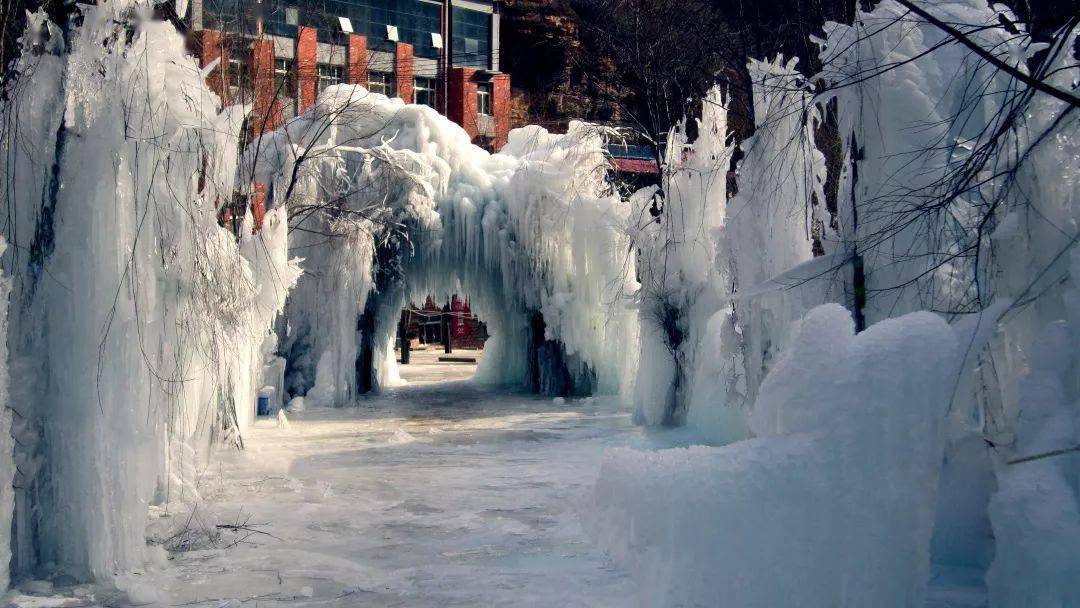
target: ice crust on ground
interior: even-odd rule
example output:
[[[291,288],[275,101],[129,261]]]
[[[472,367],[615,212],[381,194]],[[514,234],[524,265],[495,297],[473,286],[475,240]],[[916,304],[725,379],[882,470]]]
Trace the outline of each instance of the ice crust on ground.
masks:
[[[185,552],[174,556],[169,570],[149,572],[143,578],[169,593],[170,603],[214,607],[226,602],[273,607],[355,606],[432,608],[443,606],[559,606],[624,608],[632,603],[635,581],[588,541],[577,516],[580,499],[593,480],[605,446],[641,441],[627,411],[611,398],[559,407],[548,399],[458,380],[464,366],[439,364],[433,353],[419,352],[418,365],[402,366],[411,383],[368,398],[360,407],[316,409],[290,416],[291,428],[285,431],[262,419],[247,433],[248,451],[223,451],[219,465],[208,471],[203,484],[217,499],[199,506],[199,516],[210,522],[234,520],[239,509],[276,538],[259,534],[232,549]],[[189,513],[180,510],[170,518],[182,525]],[[397,441],[398,434],[412,436],[412,441]]]

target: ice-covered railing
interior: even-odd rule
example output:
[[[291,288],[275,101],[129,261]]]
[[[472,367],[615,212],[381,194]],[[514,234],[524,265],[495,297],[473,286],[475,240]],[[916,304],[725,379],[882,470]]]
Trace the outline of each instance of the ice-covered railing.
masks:
[[[69,23],[52,24],[41,12],[31,16],[16,69],[20,75],[3,110],[13,143],[0,166],[9,218],[4,232],[11,245],[2,261],[12,280],[11,322],[6,336],[13,373],[12,407],[18,414],[15,574],[31,573],[40,563],[79,579],[106,578],[143,564],[147,555],[145,532],[148,505],[193,499],[193,479],[212,436],[239,432],[250,419],[266,353],[274,349],[269,327],[296,275],[286,260],[284,210],[272,213],[260,235],[251,235],[250,222],[240,239],[217,224],[218,208],[231,196],[243,107],[218,112],[218,102],[172,24],[153,20],[150,2],[119,0],[93,5],[73,5]]]
[[[291,388],[323,404],[344,404],[368,387],[356,385],[356,359],[363,349],[373,350],[375,383],[393,377],[392,341],[398,312],[406,297],[423,289],[463,285],[494,333],[490,347],[505,356],[489,358],[480,378],[500,383],[520,383],[528,372],[527,348],[531,314],[542,314],[546,339],[559,344],[574,382],[614,393],[627,385],[633,362],[616,356],[622,340],[636,336],[634,315],[626,311],[619,297],[634,287],[634,261],[624,227],[629,209],[608,191],[602,141],[588,125],[574,123],[566,135],[552,134],[538,127],[513,130],[502,152],[493,155],[471,144],[463,129],[424,105],[407,105],[349,84],[325,89],[315,106],[258,142],[255,176],[271,186],[271,205],[288,207],[295,221],[290,249],[303,259],[305,273],[287,307]],[[360,318],[362,337],[354,335]]]

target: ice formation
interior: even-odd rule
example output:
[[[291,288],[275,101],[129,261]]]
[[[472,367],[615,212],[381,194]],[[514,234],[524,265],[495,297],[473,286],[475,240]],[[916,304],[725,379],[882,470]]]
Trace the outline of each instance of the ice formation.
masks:
[[[527,387],[557,398],[601,392],[622,394],[644,425],[689,425],[705,445],[664,451],[612,450],[601,470],[589,525],[603,545],[644,582],[644,605],[734,605],[920,606],[932,567],[986,573],[991,606],[1078,601],[1074,549],[1080,529],[1076,446],[1080,254],[1074,249],[1080,220],[1080,118],[1048,95],[1017,96],[1017,83],[887,0],[848,24],[828,24],[821,42],[823,71],[809,78],[784,57],[750,61],[755,128],[729,185],[732,156],[722,91],[708,94],[692,144],[681,127],[671,133],[662,183],[622,202],[607,182],[601,130],[578,122],[559,135],[534,126],[515,130],[497,155],[472,145],[466,132],[432,110],[347,85],[328,87],[314,106],[241,152],[238,141],[247,107],[220,108],[179,34],[141,0],[78,5],[69,24],[30,14],[14,100],[2,110],[18,131],[1,167],[9,209],[3,265],[5,364],[0,366],[0,573],[9,545],[17,577],[42,565],[79,579],[116,577],[159,555],[144,544],[146,511],[196,499],[193,481],[213,441],[242,444],[266,370],[285,354],[290,408],[347,405],[362,393],[397,382],[392,343],[402,303],[429,292],[465,291],[492,332],[478,380]],[[1076,32],[1064,32],[1046,48],[995,25],[1015,18],[976,0],[954,0],[931,7],[948,22],[990,24],[971,36],[1024,71],[1030,54],[1046,49],[1052,58],[1037,76],[1065,91],[1074,89]],[[264,183],[269,212],[258,232],[248,216],[236,236],[217,222],[240,173]],[[835,214],[826,213],[824,132],[841,148]],[[856,307],[855,263],[865,269],[866,304]],[[856,335],[850,314],[836,303],[859,309],[870,327]]]
[[[849,311],[835,304],[814,308],[799,325],[798,335],[763,383],[750,422],[756,437],[721,447],[691,447],[652,452],[615,449],[605,459],[595,493],[597,508],[590,522],[600,542],[642,582],[642,606],[785,606],[795,597],[805,606],[921,606],[927,577],[937,481],[944,444],[944,418],[959,351],[957,338],[942,319],[926,312],[881,322],[856,337]]]
[[[994,558],[989,585],[990,605],[1014,606],[1021,594],[1005,592],[1009,584],[1021,586],[1041,580],[1046,598],[1076,597],[1076,577],[1039,578],[1039,567],[996,578],[992,574],[1010,568],[1001,561],[1039,561],[1033,532],[1019,550],[1006,532],[1024,524],[1006,520],[1003,494],[996,496],[988,514],[987,502],[994,488],[1016,499],[1015,483],[1025,475],[1018,468],[1062,467],[1075,471],[1076,464],[1066,455],[1049,464],[1011,465],[1001,463],[1024,446],[1023,428],[1034,404],[1023,395],[1044,328],[1068,317],[1067,295],[1080,278],[1068,261],[1080,220],[1077,150],[1080,121],[1067,113],[1065,103],[1042,94],[1016,96],[1017,83],[958,45],[935,46],[947,39],[942,31],[925,23],[900,28],[894,21],[907,10],[888,1],[862,16],[858,27],[835,25],[826,28],[824,79],[830,82],[850,83],[866,65],[895,66],[882,76],[840,89],[837,95],[841,133],[852,133],[860,148],[856,182],[850,153],[839,190],[854,195],[839,199],[840,248],[862,250],[867,271],[867,316],[872,320],[916,309],[957,310],[999,307],[1003,314],[984,320],[997,330],[987,349],[971,347],[950,406],[948,444],[933,551],[936,564],[982,573]],[[972,38],[1024,72],[1024,59],[1045,46],[997,26],[973,31]],[[1042,71],[1035,75],[1063,90],[1072,90],[1078,73],[1072,54],[1076,30],[1058,33]],[[990,9],[978,1],[934,4],[934,13],[950,23],[993,24],[1017,19],[999,6]],[[1076,486],[1047,502],[1061,509],[1048,525],[1060,531],[1073,530],[1080,522],[1068,506],[1076,501]],[[912,219],[898,231],[885,228],[898,212]],[[1054,354],[1060,363],[1070,360],[1067,350]],[[973,315],[953,314],[955,324]]]
[[[0,340],[0,590],[5,590],[9,583],[11,555],[11,540],[12,520],[14,512],[14,494],[15,462],[13,424],[13,411],[8,407],[9,399],[9,374],[7,366],[7,346],[5,340]],[[0,336],[7,336],[8,299],[10,288],[10,280],[6,277],[0,276]],[[8,247],[0,237],[0,255]]]
[[[407,297],[452,291],[461,284],[470,295],[474,310],[487,322],[493,337],[478,377],[488,382],[517,385],[532,380],[540,391],[556,394],[627,390],[634,359],[620,356],[621,341],[636,336],[636,320],[621,298],[635,288],[633,258],[624,228],[629,209],[610,193],[601,139],[589,125],[574,123],[564,136],[535,127],[514,130],[498,155],[473,146],[463,130],[424,105],[408,105],[350,84],[326,88],[316,105],[275,133],[262,137],[255,152],[256,177],[271,185],[271,204],[286,206],[302,218],[290,247],[303,257],[304,275],[287,305],[290,389],[305,396],[310,405],[340,405],[389,380],[394,368],[391,348],[400,309]],[[526,347],[538,337],[542,344],[533,350]]]
[[[700,321],[719,307],[720,289],[727,281],[726,269],[711,262],[719,258],[714,233],[722,226],[726,185],[726,169],[733,151],[726,141],[726,119],[719,90],[714,89],[705,103],[697,141],[689,154],[683,129],[674,130],[667,143],[669,165],[675,167],[664,175],[662,194],[653,189],[644,189],[631,198],[630,207],[640,212],[631,218],[634,224],[631,234],[639,251],[641,287],[636,296],[640,313],[640,360],[634,397],[635,419],[646,424],[676,424],[685,417],[685,396],[689,391],[695,351],[702,329]],[[663,197],[663,212],[655,217],[646,212],[652,197]]]
[[[751,61],[748,67],[754,86],[754,114],[758,131],[742,145],[745,155],[739,166],[738,193],[731,199],[722,242],[728,247],[732,280],[739,300],[736,304],[739,325],[743,328],[747,399],[752,403],[764,375],[783,348],[792,324],[813,305],[839,299],[826,293],[831,285],[829,274],[816,281],[809,280],[817,274],[808,270],[785,277],[785,273],[812,259],[814,229],[826,226],[824,199],[825,159],[815,146],[814,130],[821,121],[806,80],[796,70],[797,60],[778,58],[772,62]]]
[[[704,442],[731,446],[652,453],[622,451],[611,454],[597,484],[594,532],[622,563],[647,580],[644,605],[788,605],[792,596],[809,605],[922,605],[930,562],[938,575],[980,578],[987,572],[990,605],[1020,605],[1022,596],[1068,604],[1076,595],[1076,577],[1065,552],[1078,524],[1075,458],[1075,445],[1077,372],[1062,319],[1071,319],[1078,272],[1068,265],[1080,219],[1077,116],[1061,101],[1036,92],[1029,100],[1009,74],[993,68],[931,24],[915,19],[899,4],[884,1],[849,24],[827,24],[822,45],[823,72],[810,79],[823,91],[814,95],[790,61],[751,61],[757,131],[742,147],[735,198],[689,188],[665,187],[663,203],[671,211],[711,208],[719,213],[702,223],[714,229],[708,250],[716,259],[708,298],[669,300],[683,350],[671,357],[644,317],[637,394],[658,408],[642,422],[663,421],[660,411],[686,409],[686,420]],[[858,520],[854,528],[877,525],[857,517],[813,510],[862,486],[854,476],[808,488],[791,483],[784,449],[796,450],[821,479],[833,480],[876,464],[873,456],[859,453],[831,463],[815,460],[817,450],[844,453],[838,435],[823,432],[807,440],[796,430],[836,415],[825,402],[846,403],[823,386],[850,364],[825,348],[798,364],[818,371],[782,392],[800,344],[792,341],[798,319],[816,304],[833,301],[855,307],[854,262],[865,268],[867,300],[860,310],[872,327],[857,342],[883,331],[906,313],[928,309],[942,311],[962,345],[938,364],[952,371],[951,379],[923,370],[938,406],[923,413],[925,423],[942,432],[943,448],[927,435],[934,458],[922,463],[927,480],[941,478],[939,489],[924,485],[901,502],[920,518],[913,537],[885,542],[867,564],[891,563],[902,576],[849,581],[793,562],[815,555],[801,537]],[[999,25],[1016,17],[979,1],[935,3],[932,11],[949,23],[989,24],[973,33],[975,41],[1025,71],[1024,58],[1046,47]],[[822,209],[824,163],[814,141],[822,114],[834,111],[843,161],[834,216]],[[1038,76],[1062,90],[1073,90],[1078,74],[1072,54],[1077,34],[1065,31],[1049,46],[1050,58]],[[668,155],[666,184],[685,178],[682,160],[716,148],[709,139]],[[918,365],[920,347],[900,340],[887,347],[897,358],[893,372],[906,375]],[[798,592],[758,573],[818,572],[819,582],[798,580]],[[643,247],[642,276],[673,257],[664,247]],[[850,435],[886,438],[888,415],[858,430],[853,419]],[[663,245],[698,247],[699,235],[674,229]],[[688,393],[671,394],[672,381],[689,361]],[[891,443],[897,463],[923,457]],[[703,112],[703,133],[722,119],[722,111]],[[884,402],[895,397],[890,387],[865,398]],[[1030,463],[1008,463],[1031,451],[1040,457]],[[808,494],[780,494],[789,485]],[[728,167],[718,162],[711,171],[717,177]],[[695,285],[691,278],[667,293]],[[904,518],[890,513],[880,525]],[[867,369],[864,382],[879,383]],[[915,422],[896,420],[899,429]]]
[[[726,205],[717,202],[724,190],[709,193],[699,205],[723,209],[723,227],[714,233],[718,277],[711,282],[725,304],[718,310],[706,308],[695,315],[704,331],[691,393],[687,396],[688,420],[711,441],[724,442],[746,437],[745,412],[753,402],[762,379],[785,346],[794,323],[814,305],[841,299],[833,266],[838,264],[835,254],[813,259],[813,237],[826,238],[828,222],[824,207],[824,158],[815,146],[814,131],[821,120],[805,78],[796,71],[796,61],[778,58],[771,62],[753,61],[747,66],[753,82],[754,112],[758,124],[756,133],[740,145],[745,154],[738,167],[738,191]],[[724,131],[723,111],[718,93],[715,100],[707,100],[703,120],[717,124],[712,130]],[[711,179],[722,182],[730,155],[711,167]],[[695,142],[693,158],[700,156],[701,140]],[[685,197],[689,190],[681,188],[671,196]],[[716,145],[705,141],[706,155]]]
[[[995,538],[995,558],[988,574],[991,606],[1054,605],[1066,606],[1080,603],[1080,563],[1075,554],[1080,542],[1080,454],[1072,451],[1080,438],[1078,415],[1080,402],[1080,285],[1075,285],[1066,295],[1067,318],[1047,324],[1040,332],[1031,348],[1028,374],[1019,383],[1020,408],[1016,442],[1004,462],[998,463],[997,490],[991,500],[989,510]],[[1072,277],[1080,276],[1080,249],[1074,249],[1071,255]],[[1047,454],[1058,454],[1054,457],[1038,457]]]
[[[237,238],[217,224],[218,207],[231,194],[243,108],[222,111],[172,24],[151,19],[151,6],[136,2],[79,5],[71,23],[51,24],[41,12],[31,16],[18,69],[22,75],[16,103],[5,106],[19,126],[19,142],[3,167],[15,223],[6,226],[11,245],[3,260],[13,279],[11,324],[7,336],[17,392],[11,399],[20,421],[15,573],[26,573],[43,563],[78,579],[106,578],[144,563],[147,504],[187,499],[195,464],[214,434],[235,434],[250,420],[271,323],[296,275],[285,260],[285,211],[276,212],[261,233]]]
[[[327,89],[316,106],[259,143],[256,168],[271,208],[258,232],[246,217],[237,237],[217,223],[218,210],[233,192],[245,106],[218,111],[219,104],[171,24],[153,20],[147,3],[126,1],[79,7],[70,23],[52,24],[42,12],[31,16],[18,69],[24,76],[16,103],[3,106],[19,126],[22,144],[5,160],[4,177],[17,210],[3,267],[14,277],[11,330],[6,333],[19,394],[11,396],[25,422],[17,425],[20,487],[15,509],[15,572],[25,574],[41,563],[78,579],[107,578],[140,565],[147,557],[144,534],[147,505],[197,499],[192,482],[213,440],[241,444],[267,364],[279,350],[291,354],[290,380],[310,406],[346,404],[361,391],[394,381],[392,341],[399,307],[409,295],[464,284],[495,335],[483,377],[499,385],[531,381],[550,394],[629,390],[635,358],[616,356],[636,335],[636,315],[621,298],[636,287],[624,206],[607,185],[602,140],[587,125],[574,125],[566,136],[532,128],[515,131],[500,155],[472,146],[462,130],[431,110],[345,86]],[[282,345],[270,329],[290,296]],[[371,365],[357,374],[357,360]]]

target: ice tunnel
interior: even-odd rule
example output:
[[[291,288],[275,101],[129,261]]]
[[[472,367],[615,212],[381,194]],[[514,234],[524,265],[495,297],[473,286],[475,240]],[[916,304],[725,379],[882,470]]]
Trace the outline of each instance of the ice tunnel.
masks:
[[[424,105],[410,105],[346,84],[324,90],[317,104],[249,149],[247,162],[256,181],[267,185],[267,208],[286,208],[290,216],[289,252],[304,271],[286,306],[283,326],[279,328],[280,350],[287,359],[286,390],[319,405],[340,405],[396,379],[393,346],[399,310],[410,297],[461,288],[471,294],[474,311],[488,323],[491,335],[477,381],[526,388],[552,396],[626,392],[636,368],[637,315],[627,304],[636,287],[633,251],[625,229],[629,207],[610,191],[601,136],[592,127],[575,122],[566,134],[552,134],[537,126],[514,130],[502,152],[493,154],[471,144],[464,130]]]

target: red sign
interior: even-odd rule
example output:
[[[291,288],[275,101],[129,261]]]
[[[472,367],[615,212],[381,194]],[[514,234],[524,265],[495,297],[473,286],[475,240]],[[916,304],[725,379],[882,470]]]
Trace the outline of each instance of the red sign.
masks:
[[[453,314],[454,334],[457,337],[465,337],[467,333],[465,318],[465,308],[460,300],[455,296],[452,301],[451,306],[451,310]]]

